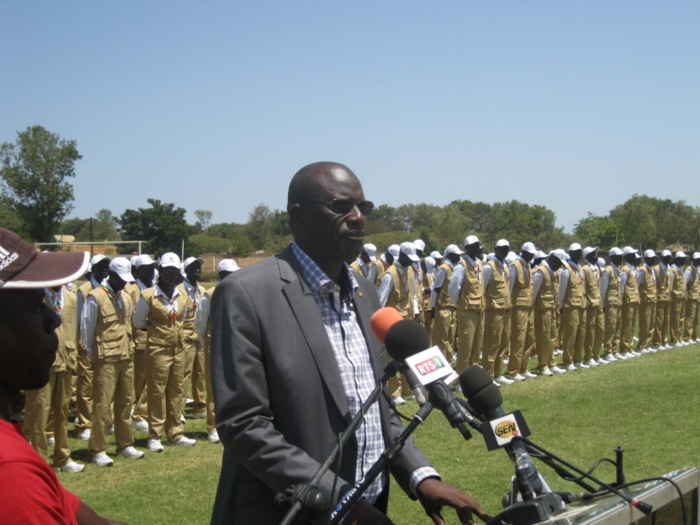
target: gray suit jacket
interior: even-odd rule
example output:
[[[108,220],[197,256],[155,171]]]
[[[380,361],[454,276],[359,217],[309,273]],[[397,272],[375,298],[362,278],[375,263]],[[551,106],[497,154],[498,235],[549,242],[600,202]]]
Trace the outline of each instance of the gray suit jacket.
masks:
[[[296,483],[310,480],[335,446],[338,433],[345,430],[351,418],[335,357],[314,298],[300,274],[299,265],[290,247],[280,255],[232,274],[219,283],[212,300],[211,370],[216,407],[217,427],[224,449],[220,478],[211,524],[271,525],[279,523],[286,512],[273,507],[273,496]],[[367,340],[376,376],[381,376],[385,363],[384,350],[371,333],[369,319],[379,306],[375,287],[363,277],[357,277],[361,293],[356,293],[354,301],[357,317]],[[391,465],[391,472],[409,496],[409,476],[416,468],[430,464],[410,440]],[[337,490],[333,502],[355,482],[357,443],[352,441],[343,450]],[[381,399],[381,411],[385,440],[388,444],[403,428],[397,416],[390,412],[386,401]],[[318,486],[330,494],[335,474],[328,472]]]

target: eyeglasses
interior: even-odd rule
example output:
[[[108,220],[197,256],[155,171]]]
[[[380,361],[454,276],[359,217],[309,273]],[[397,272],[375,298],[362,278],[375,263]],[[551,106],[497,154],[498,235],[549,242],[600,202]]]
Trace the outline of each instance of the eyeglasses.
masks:
[[[374,203],[370,201],[355,201],[351,199],[334,199],[330,201],[302,201],[298,204],[322,204],[324,205],[333,212],[340,215],[348,215],[352,210],[356,205],[363,215],[370,215],[374,208]]]

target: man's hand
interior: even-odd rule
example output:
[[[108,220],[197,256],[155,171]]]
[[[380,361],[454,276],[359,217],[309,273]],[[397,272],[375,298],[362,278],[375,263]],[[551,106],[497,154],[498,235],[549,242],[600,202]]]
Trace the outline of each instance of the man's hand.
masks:
[[[344,525],[394,525],[387,515],[381,512],[377,509],[365,499],[359,499],[358,501],[347,514],[343,521]]]
[[[460,523],[464,525],[475,525],[472,514],[476,514],[484,523],[492,518],[481,507],[479,503],[475,499],[456,488],[441,481],[436,478],[427,478],[420,483],[417,488],[417,496],[424,508],[427,514],[433,521],[434,525],[445,525],[445,522],[440,512],[444,506],[451,507],[455,509],[460,520]]]

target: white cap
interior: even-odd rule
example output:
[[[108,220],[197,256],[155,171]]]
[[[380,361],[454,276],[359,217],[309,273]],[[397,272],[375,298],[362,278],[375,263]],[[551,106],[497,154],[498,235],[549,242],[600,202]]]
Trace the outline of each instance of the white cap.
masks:
[[[547,254],[544,252],[540,250],[538,250],[535,255],[534,259],[543,259],[547,257]]]
[[[232,259],[222,259],[217,266],[217,272],[224,272],[222,271],[232,272],[236,271],[240,269],[237,263]]]
[[[568,255],[563,249],[559,248],[559,249],[552,250],[550,253],[551,256],[552,254],[558,258],[565,264],[568,260]]]
[[[148,265],[155,264],[155,261],[147,254],[142,254],[132,258],[132,266],[137,268],[143,265]]]
[[[605,261],[604,259],[599,257],[597,261],[597,264],[601,269],[605,267]]]
[[[656,256],[656,253],[651,249],[647,249],[644,253],[644,257],[647,258],[652,258]]]
[[[481,243],[477,236],[473,235],[468,235],[470,236],[467,236],[464,242],[465,246],[477,243]]]
[[[424,259],[425,264],[427,273],[431,273],[434,269],[436,264],[436,262],[434,258],[430,256],[426,256]]]
[[[582,250],[582,246],[578,243],[572,243],[569,248],[569,252],[574,251]]]
[[[416,262],[421,259],[417,256],[415,247],[413,243],[408,241],[400,244],[400,252],[401,252],[408,256],[410,260]]]
[[[662,251],[661,256],[664,257],[668,256],[672,256],[672,254],[670,250],[666,249]]]
[[[531,242],[526,242],[521,246],[521,251],[533,254],[535,254],[537,250],[536,251],[535,245]]]
[[[599,250],[598,249],[597,245],[596,247],[586,246],[588,247],[584,248],[583,253],[584,257],[593,252],[597,250]]]
[[[675,254],[674,258],[684,258],[688,256],[683,252],[683,251],[679,251]]]
[[[127,282],[132,282],[135,280],[131,272],[131,264],[127,258],[123,257],[116,257],[109,263],[108,269],[118,274],[120,278]]]
[[[458,254],[460,255],[464,253],[458,246],[454,244],[449,244],[445,250],[445,255],[452,254]]]
[[[171,252],[167,252],[160,257],[159,264],[162,268],[169,267],[175,267],[179,269],[181,265],[179,257],[175,253]]]
[[[495,247],[500,247],[505,246],[510,247],[508,240],[504,239],[499,239],[496,243]]]
[[[413,241],[413,244],[416,250],[421,250],[422,252],[425,248],[425,242],[421,239],[417,239]]]
[[[377,249],[375,245],[371,243],[368,243],[363,246],[363,250],[366,252],[369,257],[370,261],[376,261],[376,256],[375,256]]]
[[[694,252],[692,256],[692,258],[693,260],[698,259],[700,259],[700,252]]]
[[[400,251],[400,246],[396,244],[389,246],[387,250],[395,259],[398,258]]]
[[[96,254],[91,258],[90,263],[90,267],[107,258],[104,254]]]
[[[638,253],[638,250],[637,250],[630,246],[625,246],[622,251],[623,255],[634,254]]]
[[[623,251],[618,247],[614,247],[610,249],[609,254],[611,256],[619,255],[623,255]]]
[[[430,256],[434,259],[442,259],[443,257],[443,253],[442,255],[439,251],[435,250],[436,251],[431,252]]]
[[[509,265],[513,263],[518,257],[518,256],[519,255],[512,251],[510,251],[505,258],[505,263]]]

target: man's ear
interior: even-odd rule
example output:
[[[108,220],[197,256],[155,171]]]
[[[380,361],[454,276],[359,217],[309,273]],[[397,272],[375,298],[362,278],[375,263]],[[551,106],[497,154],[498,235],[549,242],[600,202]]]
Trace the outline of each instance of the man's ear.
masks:
[[[295,203],[289,207],[288,212],[290,223],[290,228],[294,231],[298,230],[304,223],[305,218],[303,213],[302,208],[299,204]]]

